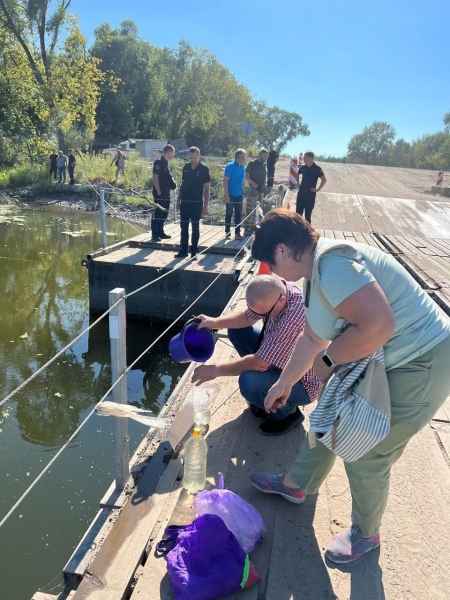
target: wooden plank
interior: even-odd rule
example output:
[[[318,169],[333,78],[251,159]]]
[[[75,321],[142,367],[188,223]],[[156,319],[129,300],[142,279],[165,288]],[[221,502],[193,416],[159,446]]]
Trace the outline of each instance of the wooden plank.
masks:
[[[427,242],[425,238],[420,238],[413,236],[410,237],[411,241],[414,240],[414,245],[419,249],[421,253],[431,256],[436,256],[437,254],[436,248],[435,248],[429,244]]]
[[[331,239],[335,239],[334,231],[325,229],[324,232],[324,236],[327,238]]]
[[[370,246],[385,251],[385,250],[381,244],[374,238],[373,234],[365,233],[361,233],[365,240],[365,243]]]
[[[335,230],[333,231],[335,239],[345,240],[345,237],[343,232],[341,231],[337,231]]]
[[[366,241],[362,233],[356,232],[354,234],[355,240],[357,243],[361,243],[367,245]]]
[[[449,252],[450,250],[450,239],[442,238],[432,238],[433,240],[437,242],[445,248],[448,248]]]
[[[435,248],[436,251],[439,256],[445,256],[449,257],[450,255],[450,248],[448,248],[435,239],[430,238],[426,238],[427,243],[430,248]]]
[[[348,232],[344,231],[343,233],[346,240],[347,240],[351,241],[356,242],[356,237],[355,239],[354,233],[350,232]]]

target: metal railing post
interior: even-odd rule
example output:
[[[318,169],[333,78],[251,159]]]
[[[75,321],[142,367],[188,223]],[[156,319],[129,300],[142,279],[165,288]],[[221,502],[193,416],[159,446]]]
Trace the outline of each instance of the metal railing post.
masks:
[[[121,300],[118,305],[113,308],[109,315],[109,327],[111,354],[111,366],[112,384],[126,371],[126,323],[125,290],[121,288],[116,288],[109,293],[109,307]],[[114,421],[115,470],[116,489],[123,490],[129,475],[129,452],[128,419],[124,418],[113,417]],[[112,390],[112,400],[118,403],[127,404],[127,379],[126,374]]]
[[[172,194],[173,215],[173,221],[175,224],[177,217],[177,213],[176,206],[177,196],[176,192]]]
[[[101,223],[102,243],[102,247],[105,248],[107,244],[106,243],[106,228],[105,207],[104,190],[100,189],[99,195],[100,199],[100,215]]]
[[[255,218],[255,226],[259,224],[260,214],[259,215],[260,202],[258,202],[256,203]]]

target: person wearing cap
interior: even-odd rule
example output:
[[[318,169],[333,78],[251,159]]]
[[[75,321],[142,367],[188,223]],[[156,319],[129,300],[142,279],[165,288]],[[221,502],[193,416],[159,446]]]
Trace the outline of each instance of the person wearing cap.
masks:
[[[245,179],[248,184],[246,206],[246,212],[245,231],[246,235],[252,235],[255,225],[255,209],[258,202],[261,204],[263,199],[263,192],[265,188],[267,176],[267,167],[266,165],[269,153],[264,147],[258,152],[258,157],[254,160],[249,162],[246,168]]]
[[[272,144],[269,149],[269,153],[267,161],[267,187],[273,187],[274,182],[275,166],[279,159],[279,156]]]
[[[170,202],[170,191],[176,189],[176,184],[170,171],[169,162],[173,157],[175,152],[174,146],[168,144],[164,146],[162,156],[153,162],[153,189],[152,193],[156,203],[160,205],[155,208],[151,224],[152,242],[159,242],[164,239],[169,239],[172,237],[164,232],[164,224],[169,212]]]
[[[245,150],[240,148],[235,153],[235,160],[226,165],[223,180],[224,194],[224,198],[226,206],[225,223],[225,233],[228,238],[231,234],[231,221],[234,209],[235,234],[235,238],[239,240],[243,238],[240,234],[240,224],[242,220],[243,188],[245,173],[245,169],[244,165],[246,158],[246,154]]]
[[[299,167],[297,174],[297,183],[299,187],[296,204],[296,212],[302,217],[305,212],[305,220],[311,224],[311,216],[315,205],[316,193],[320,191],[324,186],[326,182],[326,178],[321,167],[314,162],[314,153],[309,151],[304,154],[304,164]],[[316,187],[318,179],[321,179],[320,187]],[[299,183],[300,174],[302,177],[301,183]]]
[[[259,275],[251,280],[246,289],[246,310],[238,309],[228,314],[215,318],[200,314],[198,329],[228,329],[228,336],[240,357],[218,365],[211,364],[198,366],[193,373],[192,381],[198,385],[218,377],[239,376],[239,389],[253,416],[264,419],[258,429],[259,433],[268,436],[277,436],[282,435],[298,427],[305,418],[298,407],[310,404],[317,399],[321,383],[310,368],[293,386],[287,402],[281,411],[269,412],[264,411],[264,400],[273,383],[278,380],[292,353],[298,338],[303,332],[306,318],[302,292],[296,285],[273,275]],[[262,328],[256,325],[262,320]]]

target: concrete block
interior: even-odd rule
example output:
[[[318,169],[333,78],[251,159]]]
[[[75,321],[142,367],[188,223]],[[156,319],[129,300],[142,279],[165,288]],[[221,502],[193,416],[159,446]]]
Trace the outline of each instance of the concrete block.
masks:
[[[433,193],[441,195],[448,197],[450,197],[450,187],[434,186],[433,185],[431,189],[432,193]]]

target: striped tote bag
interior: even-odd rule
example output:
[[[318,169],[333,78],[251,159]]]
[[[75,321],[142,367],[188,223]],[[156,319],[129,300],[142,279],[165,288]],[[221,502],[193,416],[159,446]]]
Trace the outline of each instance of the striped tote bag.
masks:
[[[354,462],[366,454],[388,435],[390,428],[391,409],[389,388],[386,374],[383,347],[367,358],[341,366],[323,389],[316,408],[310,415],[310,429],[309,440],[312,448],[318,441],[346,462]]]

